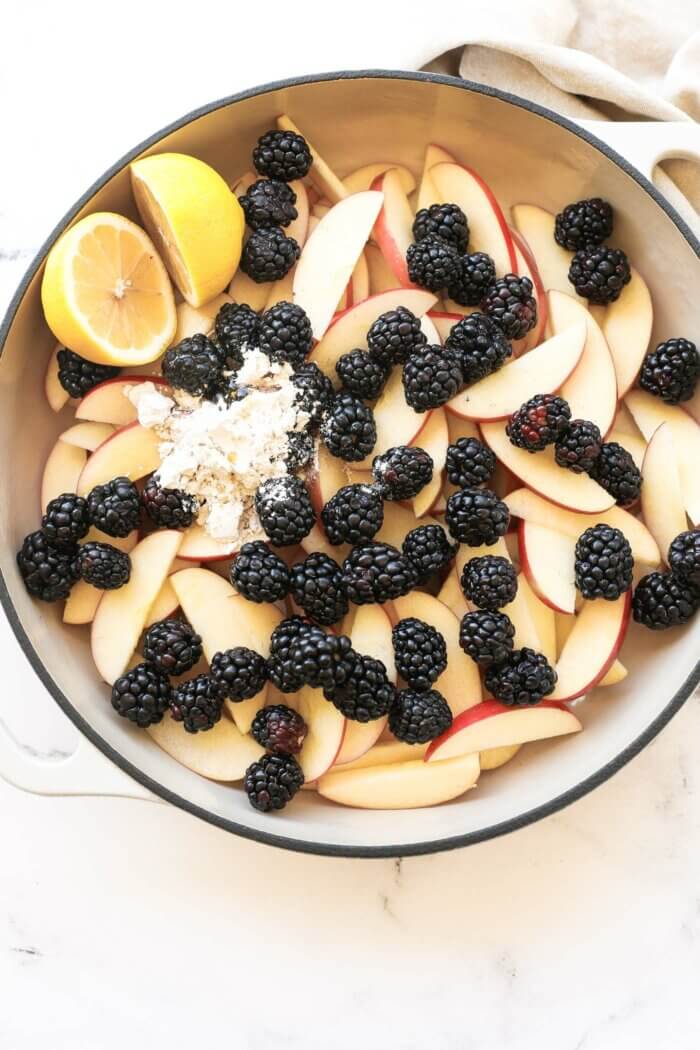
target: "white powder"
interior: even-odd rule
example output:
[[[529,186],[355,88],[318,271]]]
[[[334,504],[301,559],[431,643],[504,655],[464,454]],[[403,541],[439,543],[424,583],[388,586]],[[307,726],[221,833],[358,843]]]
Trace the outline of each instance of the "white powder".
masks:
[[[172,397],[164,396],[150,381],[128,389],[127,395],[137,409],[140,424],[155,430],[162,440],[160,446],[161,464],[156,476],[163,487],[181,489],[197,498],[200,506],[198,521],[214,539],[237,544],[264,537],[254,509],[254,493],[264,480],[285,476],[289,431],[304,430],[310,416],[294,405],[297,390],[291,382],[292,370],[289,365],[272,363],[261,351],[249,350],[237,377],[238,385],[247,389],[246,397],[227,405],[223,399],[208,401],[175,391]]]

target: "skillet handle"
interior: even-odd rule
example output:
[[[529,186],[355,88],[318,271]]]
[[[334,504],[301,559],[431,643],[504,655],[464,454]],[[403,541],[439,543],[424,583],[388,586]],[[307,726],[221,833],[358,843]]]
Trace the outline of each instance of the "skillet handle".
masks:
[[[156,802],[160,800],[115,765],[84,737],[80,737],[75,751],[66,758],[54,759],[43,759],[31,754],[11,735],[6,726],[0,724],[0,777],[21,790],[35,794],[51,796],[106,796],[132,798]]]

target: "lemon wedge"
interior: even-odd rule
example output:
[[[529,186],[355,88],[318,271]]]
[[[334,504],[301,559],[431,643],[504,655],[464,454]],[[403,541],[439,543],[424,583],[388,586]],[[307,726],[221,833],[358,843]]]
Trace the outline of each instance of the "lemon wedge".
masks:
[[[46,321],[59,342],[91,361],[112,365],[141,365],[157,359],[170,344],[176,328],[176,314],[173,290],[166,270],[151,240],[143,229],[123,216],[108,212],[99,212],[85,217],[65,232],[52,248],[48,256],[42,282],[41,295]]]
[[[131,164],[131,185],[139,213],[171,276],[186,301],[196,309],[223,291],[231,280],[238,266],[245,223],[242,207],[224,180],[211,166],[192,156],[176,153],[164,153],[143,158]]]

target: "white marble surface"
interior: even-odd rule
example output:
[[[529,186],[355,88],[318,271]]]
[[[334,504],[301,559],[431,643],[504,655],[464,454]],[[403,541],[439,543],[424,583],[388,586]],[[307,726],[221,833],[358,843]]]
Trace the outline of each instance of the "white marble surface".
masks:
[[[695,1050],[700,1043],[700,1005],[696,992],[700,947],[700,711],[692,700],[652,746],[607,784],[572,808],[513,836],[456,853],[394,863],[321,859],[284,853],[235,839],[164,805],[123,800],[36,798],[0,782],[0,1047],[4,1050],[115,1050],[125,1045],[177,1048],[214,1045],[216,1038],[242,1050],[379,1048],[453,1050]],[[199,1],[195,12],[159,3],[122,3],[98,27],[95,3],[29,3],[0,15],[3,52],[0,74],[5,149],[0,170],[0,309],[44,235],[79,192],[117,156],[152,130],[194,106],[243,86],[302,71],[377,64],[413,67],[440,50],[439,29],[395,24],[383,5],[356,4],[360,17],[338,34],[329,29],[329,9],[305,4],[306,34],[288,31],[288,4],[253,58],[239,44],[257,9]],[[24,746],[45,755],[72,751],[75,733],[35,680],[4,622],[0,626],[3,673],[0,716]],[[440,17],[447,18],[463,5],[447,5]]]

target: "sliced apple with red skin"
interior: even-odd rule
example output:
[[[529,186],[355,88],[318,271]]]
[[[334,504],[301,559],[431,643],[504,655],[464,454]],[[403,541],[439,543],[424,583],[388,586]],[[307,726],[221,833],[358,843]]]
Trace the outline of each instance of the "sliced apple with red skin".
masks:
[[[462,319],[463,315],[459,313],[431,310],[428,315],[437,330],[440,338],[440,342],[444,345],[454,325]]]
[[[85,496],[97,485],[104,484],[116,477],[124,476],[135,481],[158,469],[161,461],[159,452],[160,440],[155,431],[141,426],[137,421],[117,430],[92,453],[85,465],[78,480],[78,495]]]
[[[395,288],[373,296],[335,318],[323,337],[311,352],[309,359],[318,365],[334,383],[337,388],[340,383],[334,368],[340,356],[354,348],[367,348],[367,333],[372,324],[383,314],[403,305],[418,317],[422,317],[436,302],[436,296],[423,290]]]
[[[697,385],[696,391],[692,398],[684,403],[683,406],[684,410],[689,413],[696,422],[700,423],[700,384]]]
[[[479,753],[480,764],[482,772],[489,771],[499,768],[515,757],[520,750],[522,745],[518,744],[488,749]]]
[[[379,248],[371,243],[367,243],[364,253],[368,267],[370,291],[371,297],[389,290],[397,289],[398,285],[397,279],[385,259]]]
[[[616,501],[599,484],[585,474],[576,474],[558,466],[554,458],[554,449],[550,445],[542,451],[532,454],[511,444],[502,422],[486,422],[481,425],[482,438],[506,467],[529,488],[558,506],[588,514],[598,514],[611,508]]]
[[[535,326],[525,338],[524,344],[526,349],[531,349],[537,346],[544,338],[548,320],[548,304],[545,288],[533,253],[526,241],[516,228],[508,227],[515,247],[518,270],[519,275],[528,277],[532,282],[537,305],[537,321]]]
[[[327,197],[331,202],[335,203],[345,198],[349,194],[343,183],[338,177],[327,162],[318,152],[313,144],[305,134],[304,136],[312,156],[312,164],[308,174],[310,180],[321,195]],[[277,117],[277,129],[294,132],[299,135],[303,134],[286,113]]]
[[[618,399],[615,367],[606,341],[601,329],[585,307],[570,295],[551,290],[548,294],[550,324],[554,335],[562,333],[578,322],[586,324],[586,334],[584,350],[578,365],[562,386],[559,393],[569,404],[573,419],[589,420],[598,426],[602,434],[606,434],[612,426],[616,414]]]
[[[207,534],[205,527],[194,523],[183,532],[182,544],[178,553],[179,558],[186,562],[207,563],[228,560],[236,554],[236,543],[219,541]]]
[[[93,451],[113,434],[115,429],[113,425],[105,423],[82,422],[73,425],[60,435],[60,440],[88,451]]]
[[[237,304],[247,304],[258,313],[264,309],[270,290],[269,284],[265,282],[258,283],[254,281],[239,267],[231,280],[228,290],[230,296]],[[311,220],[309,220],[309,232],[311,225]]]
[[[577,295],[568,279],[568,273],[573,255],[556,243],[554,236],[555,216],[546,210],[537,206],[528,204],[518,204],[511,209],[515,227],[529,247],[535,259],[545,289],[558,291],[575,296],[584,306],[586,301]]]
[[[51,409],[55,412],[59,412],[68,403],[70,396],[60,382],[59,377],[58,352],[63,349],[62,344],[57,344],[50,355],[45,374],[44,387],[46,399]]]
[[[339,299],[350,279],[382,206],[384,196],[379,192],[367,191],[346,198],[337,204],[323,217],[306,242],[296,266],[293,285],[294,303],[303,308],[310,320],[314,337],[320,340],[331,322]]]
[[[416,211],[426,208],[435,203],[439,203],[438,193],[430,175],[431,169],[440,163],[457,163],[455,157],[443,148],[435,144],[429,144],[426,148],[422,174],[416,202]]]
[[[285,229],[285,235],[296,240],[300,248],[304,247],[309,232],[308,228],[310,212],[309,199],[306,186],[301,180],[293,180],[289,184],[296,196],[295,206],[297,213],[297,218],[291,221]]]
[[[315,474],[309,478],[308,487],[311,503],[318,516],[327,502],[343,487],[349,484],[343,461],[332,455],[321,443],[318,450],[318,468]]]
[[[303,537],[300,544],[305,554],[317,553],[323,553],[330,556],[340,564],[347,557],[352,547],[348,544],[332,545],[329,541],[322,526],[317,523],[313,527],[307,536]]]
[[[650,441],[654,433],[662,423],[668,423],[675,445],[678,469],[686,512],[695,526],[700,525],[700,471],[697,466],[700,461],[700,426],[681,406],[669,405],[643,390],[636,389],[629,392],[626,398],[626,403],[637,425],[646,439]]]
[[[664,561],[668,564],[668,550],[673,539],[687,529],[686,513],[677,462],[677,454],[673,435],[668,423],[663,423],[653,434],[646,450],[642,467],[641,507],[645,523],[656,541]]]
[[[82,580],[78,580],[73,586],[64,607],[63,614],[63,622],[73,625],[83,625],[92,622],[104,592]],[[100,542],[109,544],[126,553],[131,553],[138,541],[138,530],[134,530],[123,538],[114,538],[92,527],[81,543],[92,542]]]
[[[521,564],[531,586],[540,599],[553,610],[568,614],[574,614],[576,603],[576,591],[574,573],[576,541],[570,536],[547,527],[522,520],[519,526],[519,544]]]
[[[268,310],[280,302],[291,302],[293,297],[293,286],[295,266],[290,269],[286,275],[271,285],[269,294],[265,304],[265,310]]]
[[[138,412],[127,396],[126,392],[128,388],[143,383],[145,378],[141,375],[123,375],[118,378],[107,380],[99,384],[89,391],[76,407],[76,420],[84,420],[115,425],[120,427],[136,421]],[[162,377],[149,376],[149,381],[160,387],[169,387]]]
[[[444,761],[498,747],[504,747],[557,737],[581,731],[582,726],[577,717],[561,703],[555,703],[548,699],[530,707],[507,707],[494,700],[487,700],[469,709],[456,718],[450,728],[430,744],[425,756],[426,763],[440,763]]]
[[[462,391],[447,403],[447,411],[475,421],[492,421],[506,419],[523,404],[538,393],[552,393],[560,389],[577,367],[583,353],[586,340],[586,321],[578,321],[523,356]]]
[[[221,293],[205,304],[196,308],[185,302],[179,303],[176,308],[177,322],[176,331],[171,344],[172,346],[176,345],[185,338],[190,338],[196,334],[203,334],[207,335],[213,330],[216,315],[224,304],[234,302],[229,294]]]
[[[609,431],[605,437],[607,443],[614,442],[619,444],[629,452],[636,466],[641,470],[648,443],[640,436],[635,436],[625,432],[618,431],[613,428]]]
[[[476,784],[480,770],[478,755],[472,754],[447,761],[427,765],[422,759],[348,770],[335,769],[319,780],[317,788],[319,794],[339,804],[362,809],[409,809],[433,806],[461,796]]]
[[[448,411],[447,416],[449,438],[450,444],[454,444],[461,438],[465,438],[472,437],[480,440],[481,436],[479,427],[475,422],[453,414]]]
[[[250,188],[259,177],[256,173],[251,170],[247,170],[240,175],[230,184],[232,192],[238,197],[247,193]]]
[[[552,666],[556,663],[557,653],[556,619],[554,610],[539,598],[529,583],[526,573],[521,572],[518,578],[518,590],[529,611],[538,639],[538,644],[535,648],[542,652]]]
[[[625,396],[634,383],[649,345],[653,322],[653,307],[649,289],[638,271],[631,267],[631,278],[618,299],[606,307],[601,316],[601,326],[609,347],[616,370],[618,394],[620,398]]]
[[[376,177],[372,185],[371,189],[383,193],[383,204],[373,230],[373,237],[400,285],[404,287],[415,287],[408,274],[406,256],[408,249],[414,241],[412,227],[414,217],[398,171],[394,168]]]
[[[381,605],[364,605],[357,608],[352,621],[350,637],[355,651],[382,662],[386,669],[388,679],[393,683],[397,682],[392,639],[392,624],[386,611]],[[354,762],[374,746],[386,727],[388,720],[386,716],[364,723],[348,719],[341,748],[335,761],[337,765]]]
[[[352,296],[352,305],[357,304],[367,299],[370,293],[369,276],[369,270],[364,250],[359,257],[351,276],[348,288]]]
[[[344,771],[380,766],[389,765],[400,762],[414,761],[423,757],[428,745],[412,745],[395,739],[378,741],[368,750],[352,762],[342,763],[337,763],[333,768]],[[349,722],[346,734],[353,724]]]
[[[87,462],[87,451],[77,446],[63,442],[59,439],[54,446],[47,459],[44,468],[41,486],[41,500],[42,514],[50,501],[65,493],[72,493],[77,492],[79,480]]]
[[[438,163],[430,169],[430,178],[439,196],[439,201],[457,204],[468,217],[470,232],[470,252],[486,252],[493,259],[497,274],[515,273],[517,264],[514,245],[502,210],[495,196],[481,177],[472,169],[464,165],[453,163]]]
[[[394,501],[386,501],[384,505],[384,519],[381,527],[375,536],[375,541],[387,543],[400,549],[405,538],[408,533],[419,526],[439,523],[433,519],[425,517],[418,521],[411,507]]]
[[[413,439],[412,445],[419,447],[429,454],[433,462],[433,473],[431,479],[412,500],[413,510],[416,518],[420,518],[429,512],[440,495],[448,445],[449,441],[447,419],[444,409],[440,408],[432,412],[429,419],[417,437]]]
[[[210,730],[194,734],[186,732],[181,725],[166,714],[162,721],[147,728],[148,734],[159,747],[179,763],[201,776],[214,781],[231,782],[242,780],[248,767],[262,757],[265,751],[251,737],[240,732],[234,723],[227,718],[223,718]]]
[[[295,708],[307,724],[307,734],[300,752],[296,756],[304,774],[305,783],[315,782],[326,773],[336,761],[342,747],[346,726],[346,719],[330,701],[326,700],[321,689],[314,689],[305,685],[297,695],[295,703]]]
[[[454,716],[481,700],[481,683],[477,666],[464,652],[459,644],[460,621],[450,609],[433,596],[419,591],[415,591],[410,594],[395,600],[393,606],[397,620],[414,617],[434,627],[444,638],[447,649],[447,666],[435,683],[434,688],[443,694]]]
[[[166,578],[181,541],[181,534],[173,530],[162,530],[150,534],[138,543],[131,553],[131,575],[128,583],[118,589],[104,592],[92,622],[91,639],[92,655],[99,674],[107,683],[112,684],[125,671],[135,650],[149,612]]]
[[[431,417],[431,412],[418,413],[406,402],[402,379],[402,369],[394,368],[374,408],[374,416],[377,434],[376,442],[372,452],[357,464],[358,469],[370,470],[374,458],[390,448],[403,445],[420,444],[419,436]]]
[[[615,660],[624,640],[629,625],[632,591],[628,591],[615,601],[585,601],[576,617],[574,625],[564,645],[556,666],[558,681],[549,700],[570,701],[588,693],[605,677]]]
[[[416,187],[416,181],[412,172],[405,166],[389,162],[376,162],[363,166],[341,179],[348,195],[369,189],[376,178],[391,169],[396,171],[403,191],[407,195],[413,192]]]
[[[426,337],[428,344],[435,346],[441,346],[442,341],[438,330],[429,315],[425,314],[420,318],[420,326],[421,330]]]
[[[446,577],[440,590],[437,596],[438,600],[448,607],[455,616],[460,622],[463,616],[473,609],[465,597],[455,573],[450,571]]]

